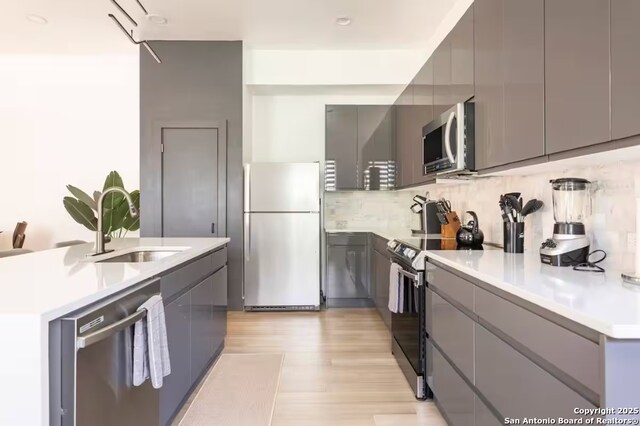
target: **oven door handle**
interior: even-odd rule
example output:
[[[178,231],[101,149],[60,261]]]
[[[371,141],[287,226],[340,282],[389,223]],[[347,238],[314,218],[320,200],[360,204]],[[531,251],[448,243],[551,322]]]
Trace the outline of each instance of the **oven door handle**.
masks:
[[[400,268],[399,273],[399,274],[408,278],[414,283],[414,287],[418,288],[422,285],[421,274],[422,273],[414,274],[406,271]]]
[[[452,166],[457,162],[452,152],[451,143],[451,129],[453,121],[455,118],[456,114],[453,110],[450,114],[446,123],[445,132],[445,148],[447,156]]]

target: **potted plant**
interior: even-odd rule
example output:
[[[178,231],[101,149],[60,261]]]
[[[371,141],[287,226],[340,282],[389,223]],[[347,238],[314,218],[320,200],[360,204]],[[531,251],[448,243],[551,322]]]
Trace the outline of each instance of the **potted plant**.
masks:
[[[103,232],[109,238],[124,238],[129,231],[137,231],[140,226],[140,215],[131,218],[128,205],[122,194],[113,192],[106,195],[103,204],[104,210],[103,219]],[[67,196],[63,198],[64,207],[72,218],[77,222],[93,232],[97,231],[97,203],[102,191],[94,191],[92,196],[72,185],[67,185],[67,189],[74,196]],[[106,178],[103,187],[103,191],[110,187],[119,187],[124,189],[123,180],[117,171],[111,171]],[[130,193],[136,207],[139,211],[140,197],[140,190],[135,190]]]

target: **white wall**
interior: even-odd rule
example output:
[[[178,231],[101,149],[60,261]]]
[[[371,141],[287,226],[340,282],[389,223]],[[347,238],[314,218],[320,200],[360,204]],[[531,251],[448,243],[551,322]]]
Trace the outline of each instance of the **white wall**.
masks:
[[[251,139],[252,143],[252,162],[302,162],[323,161],[325,152],[325,104],[388,104],[394,101],[395,96],[338,95],[327,93],[328,94],[253,96],[253,122]]]
[[[29,223],[25,247],[38,250],[51,247],[55,242],[74,239],[92,240],[93,234],[73,221],[63,207],[62,199],[67,193],[65,185],[72,184],[88,191],[102,188],[104,178],[110,170],[118,170],[124,178],[126,189],[137,189],[139,184],[139,80],[137,51],[131,55],[81,56],[0,56],[0,194],[0,244],[0,248],[9,248],[11,235],[17,221],[25,220]]]

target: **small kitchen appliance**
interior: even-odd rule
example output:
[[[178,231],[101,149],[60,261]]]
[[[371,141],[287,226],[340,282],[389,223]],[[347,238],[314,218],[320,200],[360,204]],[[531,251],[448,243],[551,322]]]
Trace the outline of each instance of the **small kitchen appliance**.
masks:
[[[475,167],[474,130],[475,126],[474,115],[474,102],[458,103],[428,124],[422,128],[423,140],[423,175],[433,177],[444,175],[452,176],[473,174]]]
[[[456,234],[456,240],[459,245],[469,247],[477,247],[482,245],[484,241],[484,236],[483,232],[479,228],[479,223],[478,218],[476,213],[472,211],[467,211],[468,214],[472,216],[473,220],[459,228]]]
[[[441,234],[441,229],[440,220],[438,216],[438,201],[428,199],[429,195],[428,192],[426,197],[417,195],[413,198],[414,204],[409,208],[415,213],[420,215],[420,229],[412,229],[412,234],[417,235],[432,235],[436,236]]]
[[[540,250],[541,263],[556,266],[575,266],[587,263],[589,253],[590,241],[586,234],[584,222],[591,212],[591,182],[581,178],[561,178],[550,181],[552,188],[553,210],[555,223],[553,236],[542,243]]]

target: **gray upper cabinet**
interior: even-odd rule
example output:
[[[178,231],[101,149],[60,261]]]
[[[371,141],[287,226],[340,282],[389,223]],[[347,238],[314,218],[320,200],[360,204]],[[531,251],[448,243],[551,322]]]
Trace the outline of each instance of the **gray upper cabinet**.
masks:
[[[326,135],[325,148],[326,168],[325,187],[328,191],[332,189],[351,190],[357,189],[357,172],[358,114],[356,106],[348,105],[327,105],[326,110]]]
[[[427,60],[412,82],[413,90],[413,101],[415,108],[412,112],[411,127],[404,132],[411,134],[412,158],[411,162],[412,168],[412,184],[426,183],[434,178],[423,176],[423,154],[422,127],[431,122],[434,118],[434,91],[433,56]],[[401,160],[400,168],[404,161]]]
[[[476,165],[479,170],[542,156],[545,152],[544,135],[544,0],[478,0],[474,2],[475,62]]]
[[[474,7],[472,4],[460,19],[449,35],[451,64],[450,92],[451,104],[466,101],[474,96]]]
[[[600,143],[610,140],[609,100],[610,4],[608,0],[558,0],[545,2],[545,40],[546,152],[550,154]]]
[[[387,184],[380,178],[386,178],[390,170],[395,181],[394,113],[391,105],[367,105],[363,106],[347,105],[326,105],[325,174],[325,190],[360,190],[365,189],[374,190]]]
[[[368,190],[393,189],[395,185],[395,158],[394,109],[392,105],[383,105],[379,106],[358,106],[358,188]]]
[[[434,117],[439,116],[458,102],[463,102],[474,96],[474,9],[473,4],[460,19],[456,25],[436,49],[433,54],[434,96]]]
[[[413,85],[408,85],[395,103],[395,133],[397,167],[396,174],[397,181],[396,183],[399,188],[413,184],[413,163],[414,149],[413,144],[418,144],[420,141],[420,134],[415,131],[416,125],[414,122],[415,118],[413,112],[417,109],[413,105]]]
[[[453,104],[451,92],[451,33],[449,33],[436,49],[432,56],[433,60],[434,92],[434,116],[436,117],[440,115],[450,108]]]
[[[637,108],[640,97],[640,49],[638,49],[638,40],[640,40],[640,2],[636,0],[612,0],[611,5],[611,136],[613,140],[640,134],[640,121],[637,117]]]

